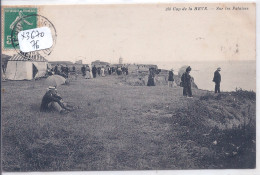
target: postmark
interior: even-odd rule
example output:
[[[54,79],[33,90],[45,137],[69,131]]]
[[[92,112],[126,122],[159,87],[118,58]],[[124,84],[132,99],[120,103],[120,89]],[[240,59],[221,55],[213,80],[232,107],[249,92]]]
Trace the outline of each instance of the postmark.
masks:
[[[53,24],[46,17],[36,14],[32,14],[30,15],[21,17],[19,20],[17,20],[11,32],[11,42],[12,46],[18,54],[22,55],[23,57],[30,58],[37,54],[38,54],[45,57],[51,54],[52,51],[55,46],[57,35],[57,33],[55,28]],[[47,27],[50,29],[52,38],[53,39],[53,43],[51,47],[46,49],[38,50],[30,52],[23,52],[20,48],[20,46],[18,40],[18,36],[19,32],[23,31],[25,28],[29,28],[28,26],[29,24],[23,21],[31,21],[36,18],[37,19],[37,23],[38,27]]]

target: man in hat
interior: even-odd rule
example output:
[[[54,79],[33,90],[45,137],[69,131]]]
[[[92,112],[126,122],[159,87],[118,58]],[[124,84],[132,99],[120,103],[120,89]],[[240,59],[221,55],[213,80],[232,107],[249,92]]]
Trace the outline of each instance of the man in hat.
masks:
[[[96,78],[97,69],[95,65],[92,67],[92,70],[93,78]]]
[[[84,64],[81,68],[82,76],[85,77],[86,73],[86,68]]]
[[[173,70],[172,68],[169,72],[168,79],[168,85],[169,87],[173,87],[174,77],[173,79],[174,73],[173,75]]]
[[[190,75],[191,68],[189,65],[186,69],[186,70],[183,74],[181,78],[182,83],[183,87],[183,96],[187,96],[188,98],[192,98],[192,96],[191,83],[192,79]]]
[[[218,68],[217,69],[214,73],[213,82],[215,82],[215,93],[220,93],[220,89],[221,75],[220,74],[221,68],[220,67]]]
[[[40,110],[42,112],[46,112],[54,110],[58,111],[61,114],[65,114],[72,110],[67,105],[63,100],[61,96],[57,93],[57,89],[54,87],[50,86],[44,96],[43,96],[41,105]]]

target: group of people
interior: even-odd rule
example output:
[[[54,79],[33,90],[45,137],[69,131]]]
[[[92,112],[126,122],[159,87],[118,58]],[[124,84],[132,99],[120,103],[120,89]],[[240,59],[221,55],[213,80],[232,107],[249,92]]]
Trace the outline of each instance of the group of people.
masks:
[[[191,85],[192,81],[192,78],[190,74],[191,70],[191,68],[189,65],[186,69],[186,71],[182,74],[181,79],[181,85],[183,88],[183,96],[187,96],[188,98],[192,98],[192,88],[191,90],[192,84]],[[214,71],[214,76],[212,81],[215,83],[215,93],[220,93],[220,89],[221,75],[220,73],[221,69],[219,66],[215,72]],[[170,78],[170,74],[171,74],[169,71],[169,80]]]
[[[180,86],[183,87],[183,96],[185,96],[189,98],[191,98],[193,97],[192,92],[192,83],[193,79],[190,74],[191,70],[191,68],[189,65],[186,69],[186,70],[183,74],[182,73]],[[221,77],[220,73],[221,69],[220,66],[214,73],[213,81],[215,84],[215,93],[220,93],[220,87]],[[155,70],[151,68],[149,70],[149,74],[148,79],[147,86],[155,86],[154,78],[155,76]],[[168,85],[169,87],[173,87],[174,80],[174,76],[173,69],[171,69],[168,73]]]
[[[96,67],[95,65],[92,67],[88,65],[83,65],[81,68],[81,72],[83,77],[87,79],[90,79],[98,77],[96,76],[98,75],[104,77],[106,76],[106,71],[104,66],[100,67]]]
[[[73,110],[74,110],[74,108],[63,101],[62,97],[57,93],[57,91],[56,87],[50,86],[49,87],[42,99],[42,101],[40,109],[41,112],[56,111],[57,111],[61,114],[65,114]],[[105,71],[104,66],[100,67],[96,67],[95,64],[91,69],[91,66],[87,65],[83,65],[81,68],[82,76],[87,79],[94,78],[98,77],[97,76],[97,75],[102,76],[104,77],[106,73],[107,74],[111,75],[112,74],[123,75],[121,74],[128,75],[128,68],[124,67],[111,67],[107,66]],[[63,76],[63,77],[68,78],[69,72],[77,72],[75,66],[72,67],[72,71],[67,67],[69,66],[56,65],[55,67],[50,70],[55,74]]]
[[[49,71],[48,69],[48,74],[51,75],[55,74],[58,75],[65,77],[63,78],[68,78],[70,70],[70,69],[67,65],[63,66],[65,65],[61,65],[57,64],[56,66],[55,64],[55,67],[50,69]]]
[[[91,78],[95,78],[98,76],[96,75],[104,77],[107,75],[117,74],[118,75],[128,75],[128,68],[123,66],[121,67],[119,66],[115,67],[111,67],[107,65],[107,66],[96,67],[95,64],[91,69],[91,66],[87,65],[83,65],[81,68],[82,76],[88,79]]]
[[[60,95],[57,92],[57,91],[56,87],[54,87],[50,86],[47,91],[43,97],[41,106],[40,110],[43,111],[47,111],[54,110],[58,111],[62,114],[65,114],[74,109],[73,107],[64,102]],[[192,92],[192,82],[193,80],[190,74],[191,70],[191,66],[187,66],[186,70],[183,74],[182,73],[180,86],[183,87],[183,96],[186,96],[187,98],[191,98],[193,97]],[[105,76],[105,71],[104,67],[98,68],[94,65],[92,69],[88,66],[84,66],[81,68],[82,74],[85,77],[91,77],[96,78],[96,75],[99,74],[99,70],[100,70],[100,74],[101,76]],[[215,93],[220,93],[220,87],[221,77],[220,73],[221,69],[220,66],[214,73],[213,81],[215,84]],[[147,86],[155,86],[154,78],[156,73],[158,73],[154,68],[150,68],[149,71]],[[125,73],[123,74],[128,74],[128,70],[126,69],[123,71],[121,67],[111,68],[109,66],[107,70],[109,75],[113,73],[118,73],[116,74],[120,75],[119,71],[121,71]],[[169,87],[173,87],[174,79],[174,75],[173,70],[172,68],[169,72],[168,77],[168,85]],[[59,70],[55,65],[54,72],[58,74],[62,72],[66,73],[65,74],[69,72],[69,70],[67,66],[64,67],[59,73]]]
[[[89,65],[83,65],[81,68],[81,72],[83,77],[87,79],[97,78],[96,77],[96,71],[97,73],[96,69],[95,65],[92,69]]]
[[[55,64],[55,66],[51,68],[47,67],[47,70],[46,75],[48,76],[55,75],[59,75],[65,78],[68,78],[70,73],[73,72],[77,71],[76,70],[75,66],[73,66],[70,68],[69,69],[68,65],[57,64],[56,66]]]

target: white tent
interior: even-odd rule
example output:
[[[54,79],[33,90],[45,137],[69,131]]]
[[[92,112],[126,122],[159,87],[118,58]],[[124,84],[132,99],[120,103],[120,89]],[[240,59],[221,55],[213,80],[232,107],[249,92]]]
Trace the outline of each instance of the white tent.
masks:
[[[45,58],[40,55],[35,55],[30,58],[26,58],[18,54],[16,54],[10,58],[7,64],[6,73],[6,79],[13,80],[32,80],[33,78],[37,78],[45,76],[47,70],[47,66],[48,62]]]

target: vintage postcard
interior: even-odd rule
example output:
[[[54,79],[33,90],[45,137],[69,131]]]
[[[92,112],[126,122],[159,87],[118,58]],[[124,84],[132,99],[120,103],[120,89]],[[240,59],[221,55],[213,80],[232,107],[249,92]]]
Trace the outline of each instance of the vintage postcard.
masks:
[[[1,27],[2,31],[1,77],[2,81],[1,99],[2,121],[2,172],[83,171],[168,170],[248,169],[253,171],[256,167],[256,3],[155,3],[153,4],[59,5],[2,5]]]

